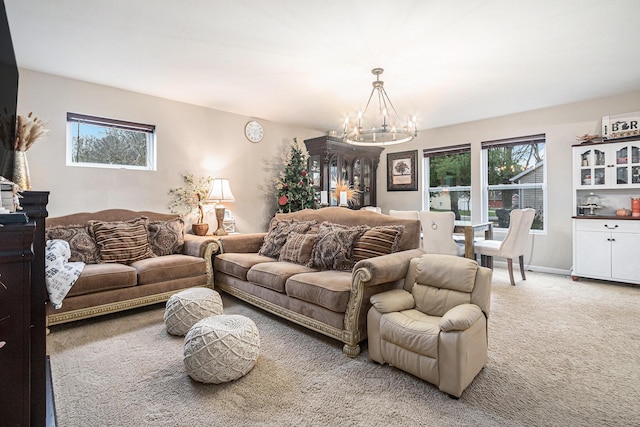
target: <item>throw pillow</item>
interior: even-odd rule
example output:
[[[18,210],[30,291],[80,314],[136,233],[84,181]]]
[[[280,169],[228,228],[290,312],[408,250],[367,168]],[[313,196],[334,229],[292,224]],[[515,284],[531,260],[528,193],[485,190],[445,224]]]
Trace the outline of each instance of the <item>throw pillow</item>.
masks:
[[[404,226],[377,226],[367,230],[357,241],[354,246],[352,260],[356,263],[361,260],[378,256],[389,254],[397,251],[399,241],[404,231]]]
[[[180,218],[176,218],[168,221],[152,221],[148,223],[147,227],[149,235],[149,244],[153,253],[157,256],[161,256],[182,253],[184,245],[184,230],[185,226],[184,221]]]
[[[115,263],[130,264],[136,261],[156,256],[150,249],[147,228],[148,220],[145,216],[134,220],[126,221],[107,222],[101,221],[89,221],[89,228],[96,241],[102,262],[107,263]]]
[[[100,262],[100,257],[99,250],[93,237],[91,236],[87,225],[63,225],[52,227],[46,229],[46,240],[64,240],[69,244],[71,255],[68,262],[83,262],[89,264],[95,264]]]
[[[307,232],[314,225],[318,223],[314,220],[310,221],[282,220],[273,219],[269,230],[259,251],[259,255],[265,256],[278,259],[282,247],[285,243],[290,233],[295,232],[303,234]]]
[[[281,249],[279,257],[279,261],[286,261],[307,266],[310,266],[311,255],[314,246],[318,238],[318,233],[309,233],[303,234],[295,232],[291,232],[287,238],[286,242]]]
[[[352,249],[356,240],[367,230],[368,226],[361,226],[351,227],[324,222],[319,226],[318,239],[312,253],[312,258],[311,267],[318,268],[324,270],[349,270],[353,267],[354,263],[351,258],[352,254]]]

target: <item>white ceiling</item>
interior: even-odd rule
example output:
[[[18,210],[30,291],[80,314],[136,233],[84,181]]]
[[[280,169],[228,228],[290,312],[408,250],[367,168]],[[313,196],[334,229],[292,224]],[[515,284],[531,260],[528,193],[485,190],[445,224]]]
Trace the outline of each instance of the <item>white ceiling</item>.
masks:
[[[339,128],[345,116],[365,106],[374,78],[369,71],[376,66],[386,69],[382,77],[392,102],[400,114],[417,114],[419,129],[431,128],[622,93],[640,89],[640,1],[636,0],[412,0],[226,0],[5,0],[17,62],[20,67],[116,87],[254,117],[325,131]]]

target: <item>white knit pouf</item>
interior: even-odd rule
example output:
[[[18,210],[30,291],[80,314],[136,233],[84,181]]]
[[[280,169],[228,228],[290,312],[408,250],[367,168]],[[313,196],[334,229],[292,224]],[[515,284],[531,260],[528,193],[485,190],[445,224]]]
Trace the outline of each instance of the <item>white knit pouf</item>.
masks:
[[[258,330],[254,322],[249,318],[238,315],[220,315],[206,318],[198,322],[190,329],[185,338],[183,359],[187,373],[193,379],[200,382],[217,384],[235,380],[245,375],[255,366],[260,351],[260,340]]]
[[[193,287],[177,293],[171,296],[167,302],[164,317],[165,325],[168,333],[173,335],[184,336],[195,323],[209,316],[223,314],[223,308],[222,300],[218,292],[208,288],[200,287]]]

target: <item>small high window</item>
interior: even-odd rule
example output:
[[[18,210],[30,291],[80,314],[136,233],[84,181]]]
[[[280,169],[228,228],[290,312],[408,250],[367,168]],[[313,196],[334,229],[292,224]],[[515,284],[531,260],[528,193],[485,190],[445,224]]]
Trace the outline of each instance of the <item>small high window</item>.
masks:
[[[72,113],[67,113],[67,165],[78,166],[143,170],[156,170],[155,153],[155,125],[150,125]]]

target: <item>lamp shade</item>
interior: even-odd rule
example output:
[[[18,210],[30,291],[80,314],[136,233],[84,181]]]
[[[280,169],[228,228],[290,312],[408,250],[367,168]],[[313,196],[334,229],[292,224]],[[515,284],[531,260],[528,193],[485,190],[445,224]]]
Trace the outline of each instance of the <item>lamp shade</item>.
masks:
[[[216,201],[221,202],[231,202],[235,201],[234,196],[230,188],[230,184],[228,179],[222,178],[214,178],[212,182],[211,192],[210,193],[209,198]]]

